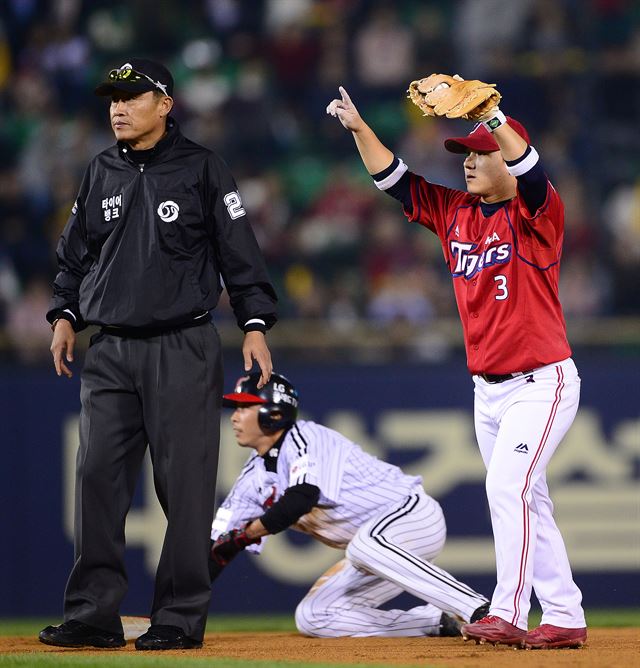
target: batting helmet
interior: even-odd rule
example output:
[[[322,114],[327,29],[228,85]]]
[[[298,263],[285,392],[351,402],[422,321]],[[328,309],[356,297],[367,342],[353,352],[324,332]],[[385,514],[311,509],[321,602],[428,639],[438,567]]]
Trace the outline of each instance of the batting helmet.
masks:
[[[291,426],[297,419],[299,396],[297,391],[288,379],[280,374],[272,373],[270,381],[261,388],[257,387],[261,374],[256,372],[238,379],[234,392],[223,395],[223,405],[227,407],[233,407],[253,405],[259,404],[258,421],[260,426],[267,431],[275,431]]]

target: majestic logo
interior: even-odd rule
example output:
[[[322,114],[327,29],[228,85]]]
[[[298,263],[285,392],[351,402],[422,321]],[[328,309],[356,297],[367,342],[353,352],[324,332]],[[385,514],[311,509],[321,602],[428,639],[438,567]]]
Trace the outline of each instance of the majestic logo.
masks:
[[[510,261],[512,252],[512,247],[510,243],[504,243],[497,246],[490,247],[479,253],[473,253],[472,251],[477,248],[476,244],[454,241],[450,241],[450,250],[452,258],[455,259],[456,264],[452,273],[452,277],[463,276],[468,279],[486,267],[496,264],[502,264]]]
[[[76,199],[72,207],[72,211],[71,209],[73,215],[76,215],[78,208],[78,200]]]
[[[109,222],[113,219],[117,219],[121,217],[122,201],[122,193],[102,199],[101,205],[105,222]]]
[[[514,452],[520,452],[518,453],[528,454],[528,447],[526,443],[521,443],[514,448]]]
[[[157,212],[160,218],[165,222],[171,222],[175,221],[178,217],[179,211],[179,205],[173,201],[167,200],[159,205]]]

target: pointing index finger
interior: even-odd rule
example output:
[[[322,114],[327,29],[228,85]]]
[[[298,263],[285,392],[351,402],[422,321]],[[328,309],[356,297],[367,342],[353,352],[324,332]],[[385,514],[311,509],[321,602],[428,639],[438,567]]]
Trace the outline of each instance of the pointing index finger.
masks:
[[[343,86],[339,86],[339,91],[341,95],[342,99],[343,102],[347,103],[352,104],[350,97],[346,90]]]

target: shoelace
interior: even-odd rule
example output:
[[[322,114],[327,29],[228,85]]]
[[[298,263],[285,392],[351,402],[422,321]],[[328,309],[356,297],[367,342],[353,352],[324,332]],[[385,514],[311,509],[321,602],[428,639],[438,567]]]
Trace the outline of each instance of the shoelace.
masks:
[[[496,623],[500,621],[504,621],[499,618],[499,617],[492,615],[488,615],[481,619],[477,622],[475,623],[482,624],[492,624]]]

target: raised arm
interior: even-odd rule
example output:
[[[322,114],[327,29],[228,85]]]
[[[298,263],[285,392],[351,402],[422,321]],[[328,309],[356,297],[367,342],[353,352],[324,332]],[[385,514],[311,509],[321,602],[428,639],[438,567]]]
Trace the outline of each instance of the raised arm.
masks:
[[[516,177],[518,184],[518,189],[529,211],[532,215],[545,203],[548,187],[548,179],[541,165],[537,151],[507,123],[507,119],[499,109],[496,107],[487,114],[487,118],[482,119],[487,130],[492,133],[510,174]]]
[[[523,156],[528,146],[527,142],[511,127],[507,123],[503,123],[502,125],[493,131],[493,136],[499,146],[502,156],[505,161],[512,161],[517,160]]]
[[[351,131],[363,162],[369,173],[373,175],[383,171],[393,162],[394,155],[388,148],[384,146],[370,127],[365,123],[344,87],[340,86],[339,91],[342,99],[333,99],[326,108],[327,113],[339,119],[341,123],[346,129]]]

